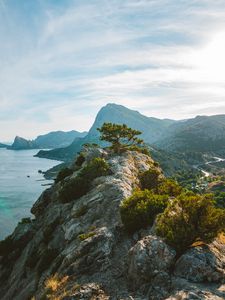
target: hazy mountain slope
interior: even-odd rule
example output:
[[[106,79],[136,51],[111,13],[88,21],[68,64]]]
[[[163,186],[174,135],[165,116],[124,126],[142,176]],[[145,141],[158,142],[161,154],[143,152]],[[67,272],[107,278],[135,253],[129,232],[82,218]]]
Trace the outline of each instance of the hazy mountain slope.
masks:
[[[42,135],[38,136],[35,140],[27,140],[21,137],[16,136],[16,137],[12,145],[7,147],[8,149],[15,150],[37,149],[48,148],[54,148],[65,147],[69,145],[73,142],[75,138],[82,137],[83,137],[88,133],[86,132],[82,132],[74,131],[75,130],[67,132],[61,131],[52,132]]]
[[[41,148],[52,148],[65,147],[69,145],[73,142],[75,138],[84,137],[87,133],[88,132],[83,132],[73,131],[75,130],[67,132],[61,131],[59,131],[51,132],[47,134],[38,136],[35,140],[35,141],[39,146]]]
[[[181,121],[171,125],[165,136],[154,143],[161,148],[174,151],[182,151],[189,152],[187,151],[198,152],[217,152],[225,149],[225,115],[218,115],[214,116],[198,116],[194,118],[185,121]]]
[[[142,137],[146,142],[151,143],[157,140],[159,136],[163,136],[168,129],[170,125],[176,121],[166,119],[162,120],[155,118],[150,118],[143,115],[136,111],[132,110],[120,105],[112,104],[108,104],[100,110],[96,117],[95,121],[93,125],[89,131],[86,137],[82,139],[77,139],[69,146],[64,148],[51,150],[52,151],[40,151],[37,155],[38,157],[42,157],[61,160],[71,160],[78,151],[80,151],[82,144],[89,143],[97,143],[102,145],[102,142],[99,141],[99,134],[97,128],[101,126],[105,122],[109,122],[121,124],[125,123],[128,126],[143,132]]]
[[[0,148],[7,148],[7,145],[0,143]]]
[[[12,150],[24,150],[33,149],[37,149],[39,148],[37,144],[33,141],[27,140],[21,137],[17,136],[16,136],[12,145],[7,147],[7,149]]]

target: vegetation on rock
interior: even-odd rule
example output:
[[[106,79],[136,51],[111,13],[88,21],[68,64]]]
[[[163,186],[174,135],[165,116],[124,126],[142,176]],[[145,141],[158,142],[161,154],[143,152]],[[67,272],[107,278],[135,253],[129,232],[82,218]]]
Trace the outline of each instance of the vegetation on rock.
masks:
[[[79,198],[88,192],[91,186],[91,183],[95,178],[109,174],[109,166],[107,162],[103,159],[101,158],[94,158],[89,164],[82,169],[81,170],[77,176],[69,181],[70,182],[65,182],[62,188],[59,193],[59,195],[61,202],[66,203]]]
[[[181,253],[196,241],[200,240],[207,243],[212,241],[225,227],[225,210],[221,209],[215,207],[212,195],[199,195],[191,193],[183,193],[168,205],[165,211],[158,217],[157,222],[156,230],[159,235],[165,239],[167,243],[176,249],[178,253]]]
[[[145,190],[143,191],[135,191],[132,196],[128,198],[123,201],[120,207],[121,218],[124,225],[127,231],[133,232],[141,228],[147,227],[148,225],[152,225],[157,215],[158,214],[164,211],[167,206],[168,202],[168,195],[157,195],[152,192],[153,191]]]
[[[73,170],[67,167],[66,167],[62,169],[61,169],[58,174],[55,180],[55,183],[61,182],[63,180],[67,177],[73,174]]]
[[[158,169],[154,169],[150,168],[150,169],[146,171],[141,173],[139,177],[140,181],[141,187],[142,190],[147,189],[151,190],[151,189],[155,188],[159,185],[160,179],[160,177],[159,177],[161,173],[160,172]]]

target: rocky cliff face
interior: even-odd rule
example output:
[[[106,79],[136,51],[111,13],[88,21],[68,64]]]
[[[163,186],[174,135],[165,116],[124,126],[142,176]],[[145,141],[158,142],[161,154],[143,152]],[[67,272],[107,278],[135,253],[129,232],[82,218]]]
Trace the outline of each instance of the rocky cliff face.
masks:
[[[139,173],[150,168],[156,168],[153,160],[148,156],[135,152],[128,152],[118,156],[112,155],[103,150],[94,149],[88,152],[83,166],[94,157],[104,157],[110,166],[110,175],[96,178],[92,183],[90,191],[79,199],[66,203],[60,203],[59,194],[62,187],[60,182],[45,191],[34,205],[32,209],[35,219],[31,222],[24,220],[17,227],[14,232],[5,243],[5,253],[0,259],[0,295],[3,300],[17,300],[38,299],[137,299],[225,299],[225,288],[222,284],[225,279],[225,246],[220,239],[208,247],[198,246],[189,250],[177,260],[175,250],[171,248],[162,240],[154,234],[154,227],[139,231],[131,236],[124,231],[119,214],[119,206],[122,200],[131,195],[132,191],[139,186]],[[71,181],[79,172],[74,166],[74,173],[64,180]],[[54,296],[48,296],[48,289],[50,285],[55,292]]]
[[[7,147],[10,150],[19,150],[34,149],[38,149],[38,145],[33,141],[27,140],[21,137],[17,136],[16,136],[12,145]]]

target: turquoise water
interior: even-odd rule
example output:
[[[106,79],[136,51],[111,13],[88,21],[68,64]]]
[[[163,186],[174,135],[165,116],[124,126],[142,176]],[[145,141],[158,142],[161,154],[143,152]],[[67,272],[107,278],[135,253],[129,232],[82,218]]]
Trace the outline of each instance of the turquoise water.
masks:
[[[37,199],[43,190],[48,188],[42,184],[50,184],[52,181],[45,180],[42,174],[38,174],[38,170],[46,171],[48,169],[58,164],[57,161],[33,157],[33,155],[37,153],[37,150],[13,151],[12,150],[0,149],[0,240],[12,232],[18,222],[22,218],[31,216],[30,211],[32,205]]]

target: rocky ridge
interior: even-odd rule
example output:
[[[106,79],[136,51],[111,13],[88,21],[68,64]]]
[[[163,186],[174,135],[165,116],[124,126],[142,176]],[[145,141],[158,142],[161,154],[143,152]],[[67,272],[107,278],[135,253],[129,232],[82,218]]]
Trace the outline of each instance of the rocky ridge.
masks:
[[[60,203],[59,194],[62,187],[61,181],[45,191],[34,205],[32,209],[35,219],[31,222],[25,220],[18,225],[14,232],[6,241],[7,251],[0,259],[0,294],[2,300],[24,300],[32,298],[38,300],[48,299],[44,287],[47,278],[56,274],[64,278],[63,295],[51,299],[140,299],[182,299],[213,299],[217,300],[225,298],[225,244],[219,239],[207,246],[201,245],[191,248],[177,259],[175,250],[170,247],[160,238],[155,235],[154,227],[139,231],[132,235],[128,235],[124,230],[120,218],[119,207],[122,200],[131,195],[132,191],[139,186],[139,173],[153,167],[160,170],[149,156],[136,152],[128,152],[119,156],[113,155],[102,149],[96,149],[86,151],[83,167],[94,157],[104,158],[110,166],[110,174],[95,179],[89,192],[78,199],[67,203]],[[79,171],[74,164],[72,174],[64,180],[69,181],[76,177]]]

